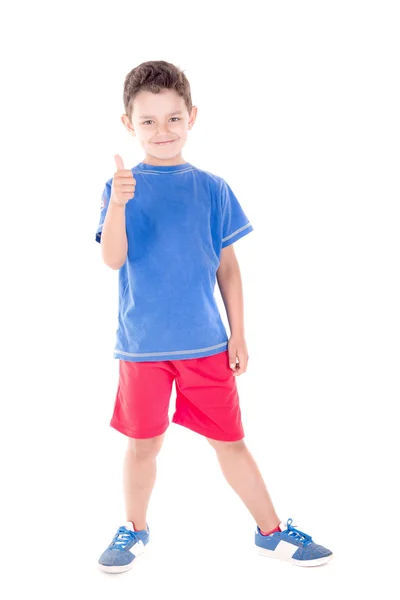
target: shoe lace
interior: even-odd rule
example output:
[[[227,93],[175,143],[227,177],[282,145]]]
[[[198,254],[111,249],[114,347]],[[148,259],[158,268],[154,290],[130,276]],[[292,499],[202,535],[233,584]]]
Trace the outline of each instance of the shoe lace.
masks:
[[[121,526],[118,530],[109,546],[110,548],[115,547],[119,549],[124,549],[129,542],[136,536],[136,532],[130,531],[123,526]]]
[[[303,532],[302,532],[291,525],[293,521],[290,517],[287,521],[287,530],[289,531],[288,536],[297,540],[303,543],[303,545],[307,545],[312,542],[312,537]]]

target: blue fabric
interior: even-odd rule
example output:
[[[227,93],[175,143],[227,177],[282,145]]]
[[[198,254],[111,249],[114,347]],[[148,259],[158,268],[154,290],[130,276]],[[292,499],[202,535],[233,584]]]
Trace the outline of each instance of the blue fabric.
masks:
[[[251,232],[253,228],[229,185],[222,178],[187,163],[171,166],[156,166],[140,163],[131,169],[136,182],[134,198],[128,201],[125,209],[128,246],[127,260],[119,270],[119,301],[117,337],[114,352],[114,358],[137,362],[187,359],[212,355],[227,350],[229,339],[214,296],[217,270],[219,266],[221,250]],[[102,229],[111,194],[112,177],[105,184],[99,223],[96,233],[96,241],[100,242]]]

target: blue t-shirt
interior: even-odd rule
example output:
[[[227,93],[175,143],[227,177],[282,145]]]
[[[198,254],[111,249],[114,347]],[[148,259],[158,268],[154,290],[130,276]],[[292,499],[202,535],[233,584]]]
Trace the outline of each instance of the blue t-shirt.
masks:
[[[217,354],[228,349],[228,335],[221,318],[214,294],[217,270],[219,266],[221,250],[251,232],[253,228],[233,192],[224,179],[187,163],[171,166],[156,166],[140,163],[131,170],[136,181],[135,196],[126,204],[125,211],[128,248],[127,259],[119,271],[119,307],[114,358],[135,362],[189,359]],[[96,241],[100,242],[102,229],[110,199],[112,178],[106,182],[102,197],[100,219],[96,234]]]

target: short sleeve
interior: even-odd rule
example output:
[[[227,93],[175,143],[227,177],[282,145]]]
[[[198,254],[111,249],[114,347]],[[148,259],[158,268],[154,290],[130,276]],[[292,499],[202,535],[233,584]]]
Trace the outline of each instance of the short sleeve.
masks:
[[[99,223],[97,229],[95,239],[97,242],[101,243],[101,234],[106,214],[110,199],[111,194],[111,190],[112,178],[106,182],[101,198]]]
[[[228,246],[254,230],[248,218],[244,212],[239,202],[229,185],[222,178],[221,188],[222,229],[222,248]]]

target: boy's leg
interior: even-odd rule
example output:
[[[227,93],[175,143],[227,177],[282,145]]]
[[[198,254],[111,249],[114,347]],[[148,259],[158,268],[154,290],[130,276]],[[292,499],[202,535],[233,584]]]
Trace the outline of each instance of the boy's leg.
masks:
[[[137,439],[129,438],[124,463],[123,475],[126,516],[126,521],[132,521],[137,531],[146,529],[146,516],[149,502],[156,478],[156,458],[161,448],[166,433],[156,437],[144,439]]]
[[[208,438],[206,438],[216,451],[217,456],[223,473],[227,481],[242,500],[254,518],[257,524],[262,531],[268,532],[279,526],[280,520],[276,512],[258,467],[243,440],[232,442],[219,441]]]

